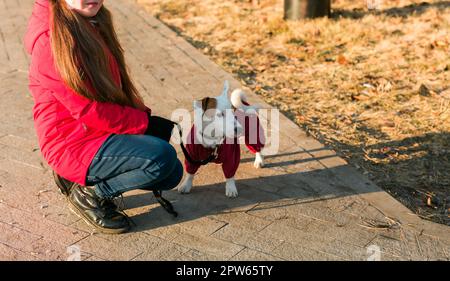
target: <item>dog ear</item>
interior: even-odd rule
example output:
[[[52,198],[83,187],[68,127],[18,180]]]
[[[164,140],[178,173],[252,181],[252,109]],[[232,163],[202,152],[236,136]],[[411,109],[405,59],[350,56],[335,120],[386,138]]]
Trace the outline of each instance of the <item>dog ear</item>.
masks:
[[[202,108],[203,112],[206,112],[208,109],[209,104],[210,100],[210,99],[211,98],[207,97],[205,98],[201,101],[202,103]]]
[[[207,112],[208,110],[217,108],[217,100],[215,98],[211,98],[207,97],[201,101],[202,107],[203,112]]]

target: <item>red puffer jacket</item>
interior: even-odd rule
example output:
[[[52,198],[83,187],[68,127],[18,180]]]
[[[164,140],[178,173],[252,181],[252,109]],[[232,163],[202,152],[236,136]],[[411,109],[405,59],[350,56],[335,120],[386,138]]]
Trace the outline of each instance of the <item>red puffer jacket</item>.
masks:
[[[36,0],[25,39],[25,47],[32,57],[29,72],[29,87],[34,99],[35,104],[33,110],[35,126],[42,154],[48,163],[58,174],[71,181],[84,185],[86,184],[86,174],[93,158],[106,139],[112,134],[144,134],[148,125],[148,117],[147,112],[133,108],[110,103],[103,103],[92,101],[77,94],[65,85],[55,67],[50,44],[50,34],[49,21],[50,13],[48,0]],[[115,82],[120,85],[120,72],[116,61],[110,53],[110,64]]]

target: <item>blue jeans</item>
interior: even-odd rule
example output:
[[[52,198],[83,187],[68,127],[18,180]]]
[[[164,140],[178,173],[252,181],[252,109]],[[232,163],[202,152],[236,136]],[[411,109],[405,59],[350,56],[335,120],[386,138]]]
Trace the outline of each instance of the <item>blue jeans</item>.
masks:
[[[89,168],[87,175],[87,185],[95,187],[96,194],[101,198],[111,199],[120,195],[125,192],[137,189],[152,190],[170,190],[176,187],[182,179],[183,171],[183,167],[177,156],[175,149],[167,142],[159,138],[146,135],[112,135],[105,142],[99,150],[93,160]]]

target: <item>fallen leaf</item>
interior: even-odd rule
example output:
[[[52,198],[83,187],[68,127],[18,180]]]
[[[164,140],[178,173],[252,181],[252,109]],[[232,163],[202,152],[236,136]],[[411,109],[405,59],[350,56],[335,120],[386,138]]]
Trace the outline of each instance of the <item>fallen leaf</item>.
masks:
[[[363,87],[371,89],[375,89],[375,87],[373,85],[368,83],[365,83],[364,82]]]
[[[440,47],[446,47],[447,45],[444,41],[440,40],[436,40],[434,43],[435,46]]]
[[[338,60],[337,58],[338,63],[342,65],[346,65],[348,62],[346,58],[344,57],[346,56],[340,55],[339,54]]]
[[[382,153],[386,153],[391,151],[391,148],[389,147],[383,147],[381,150]]]
[[[383,125],[383,126],[388,127],[395,127],[395,122],[390,120],[388,120],[384,122]]]
[[[391,91],[392,89],[392,85],[390,81],[384,79],[384,80],[381,81],[378,86],[377,89],[380,92],[384,92],[386,93]]]
[[[436,95],[436,92],[430,88],[430,86],[423,84],[422,83],[419,89],[419,94],[426,97],[429,97],[433,95]]]

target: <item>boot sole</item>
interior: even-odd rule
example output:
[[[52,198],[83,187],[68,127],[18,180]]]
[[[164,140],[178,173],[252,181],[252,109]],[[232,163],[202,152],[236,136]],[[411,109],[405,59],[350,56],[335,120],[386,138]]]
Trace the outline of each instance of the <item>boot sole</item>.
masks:
[[[127,228],[114,229],[110,229],[101,227],[92,222],[89,217],[84,216],[82,210],[79,209],[70,199],[70,197],[67,197],[67,201],[69,202],[69,209],[76,215],[82,219],[89,225],[93,227],[100,232],[106,234],[121,234],[129,232],[131,228],[131,226],[125,227]]]

